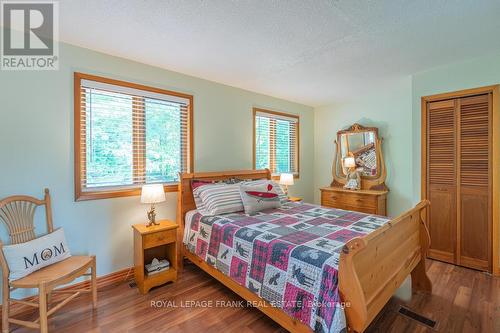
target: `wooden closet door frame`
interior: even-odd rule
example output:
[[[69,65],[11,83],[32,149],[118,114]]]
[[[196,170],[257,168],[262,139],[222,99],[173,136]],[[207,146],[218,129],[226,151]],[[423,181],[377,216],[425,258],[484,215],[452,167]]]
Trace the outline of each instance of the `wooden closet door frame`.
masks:
[[[482,94],[491,94],[492,98],[492,148],[491,146],[492,154],[491,165],[490,196],[492,211],[491,228],[492,232],[491,265],[493,274],[500,277],[500,85],[492,85],[483,87],[444,93],[421,97],[421,196],[422,200],[427,199],[428,193],[427,182],[428,178],[427,171],[427,127],[428,111],[427,104],[431,102],[449,99],[459,98]],[[427,224],[428,214],[427,209],[423,218]]]

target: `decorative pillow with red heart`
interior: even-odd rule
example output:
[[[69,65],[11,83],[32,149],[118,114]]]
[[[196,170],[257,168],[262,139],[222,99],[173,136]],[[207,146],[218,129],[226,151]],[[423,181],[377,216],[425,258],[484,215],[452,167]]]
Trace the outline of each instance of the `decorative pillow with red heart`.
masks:
[[[240,191],[241,197],[246,214],[252,215],[258,212],[266,209],[277,208],[281,207],[279,192],[276,183],[268,181],[261,184],[255,185],[246,185],[244,184],[240,185]]]

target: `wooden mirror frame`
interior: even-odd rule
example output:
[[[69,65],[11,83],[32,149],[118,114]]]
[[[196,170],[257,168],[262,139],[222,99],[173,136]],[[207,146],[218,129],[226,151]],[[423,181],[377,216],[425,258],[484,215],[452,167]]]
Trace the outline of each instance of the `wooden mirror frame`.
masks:
[[[385,163],[381,147],[382,147],[382,140],[379,136],[377,127],[365,127],[357,123],[355,123],[348,128],[337,132],[337,138],[334,142],[336,146],[336,150],[333,161],[332,172],[333,180],[331,184],[332,187],[343,187],[346,182],[346,176],[343,172],[342,166],[340,166],[340,161],[342,160],[340,142],[341,136],[345,134],[369,132],[375,132],[375,144],[377,163],[377,175],[373,176],[365,176],[361,175],[362,180],[361,185],[363,190],[388,190],[385,184],[386,176],[387,176]],[[339,175],[339,165],[341,173]]]

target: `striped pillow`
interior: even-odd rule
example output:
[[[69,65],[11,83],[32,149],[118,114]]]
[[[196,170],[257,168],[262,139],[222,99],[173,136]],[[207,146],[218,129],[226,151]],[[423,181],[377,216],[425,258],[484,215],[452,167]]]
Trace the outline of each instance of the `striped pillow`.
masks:
[[[196,206],[202,215],[218,215],[223,214],[243,211],[244,209],[238,184],[231,185],[227,184],[212,185],[206,185],[198,188],[192,193],[196,192],[201,202],[201,207]]]
[[[227,186],[227,184],[221,183],[214,183],[210,184],[206,184],[193,188],[193,197],[198,211],[203,215],[209,215],[206,210],[206,209],[205,205],[200,196],[200,193],[210,188],[215,188],[225,186]]]
[[[201,189],[198,188],[209,186],[220,186],[224,185],[237,184],[243,182],[244,180],[236,178],[228,178],[230,179],[225,179],[221,181],[215,181],[199,180],[195,179],[191,181],[191,184],[194,201],[198,211],[203,215],[210,215],[206,211],[204,204],[199,195]]]

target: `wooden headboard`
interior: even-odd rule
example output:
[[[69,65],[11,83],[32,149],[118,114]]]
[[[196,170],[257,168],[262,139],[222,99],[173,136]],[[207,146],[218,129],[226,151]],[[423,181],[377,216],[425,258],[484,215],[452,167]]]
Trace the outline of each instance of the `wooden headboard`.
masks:
[[[191,183],[193,180],[208,181],[217,181],[234,178],[251,180],[258,179],[271,179],[271,173],[269,169],[265,169],[261,170],[247,170],[227,171],[215,172],[193,173],[186,173],[180,174],[180,178],[178,188],[177,224],[179,225],[178,232],[179,256],[180,264],[182,264],[183,252],[183,246],[182,241],[184,230],[185,220],[185,216],[188,211],[196,209],[192,191]]]

